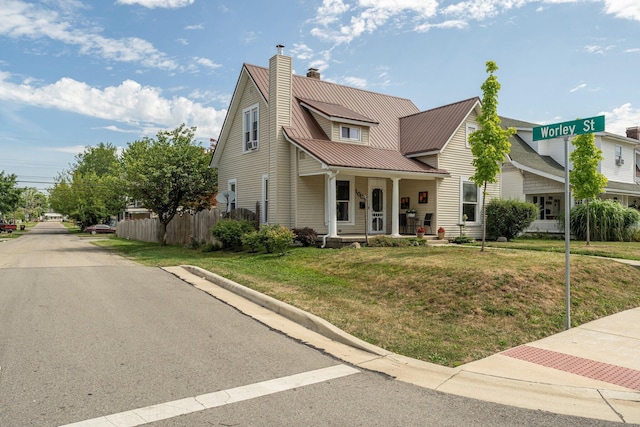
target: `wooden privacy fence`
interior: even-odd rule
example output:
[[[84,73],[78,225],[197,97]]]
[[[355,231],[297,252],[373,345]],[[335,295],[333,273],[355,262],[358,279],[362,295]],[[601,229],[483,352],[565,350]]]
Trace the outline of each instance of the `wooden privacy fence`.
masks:
[[[209,210],[201,211],[193,215],[187,214],[180,216],[176,215],[167,227],[167,244],[172,245],[187,245],[193,242],[200,242],[213,243],[214,239],[209,230],[221,219],[221,212],[216,208]],[[120,237],[138,241],[151,242],[159,242],[158,235],[159,220],[156,218],[152,219],[122,220],[117,225],[117,236]]]
[[[176,215],[167,227],[167,245],[189,245],[194,242],[212,244],[215,240],[210,231],[215,224],[224,217],[254,221],[256,217],[255,213],[247,209],[235,209],[228,213],[222,212],[216,208],[202,211],[192,215],[186,214],[180,216]],[[147,242],[159,242],[158,235],[159,219],[122,220],[118,223],[116,233],[118,237]]]

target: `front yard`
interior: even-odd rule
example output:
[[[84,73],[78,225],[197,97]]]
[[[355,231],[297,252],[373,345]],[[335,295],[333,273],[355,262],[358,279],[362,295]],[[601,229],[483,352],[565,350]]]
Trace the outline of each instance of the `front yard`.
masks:
[[[561,241],[548,242],[536,240],[502,244],[520,249],[488,249],[484,254],[475,246],[340,249],[292,248],[286,256],[224,252],[205,253],[199,250],[177,247],[167,247],[115,238],[96,242],[144,264],[153,266],[196,265],[322,317],[347,332],[376,345],[407,356],[448,366],[457,366],[515,346],[551,335],[564,329],[565,306],[564,253],[542,251],[565,243]],[[640,306],[639,269],[606,259],[572,255],[571,260],[572,307],[572,324],[577,325],[627,309]],[[640,258],[640,242],[599,245],[598,254]],[[571,247],[577,250],[585,243],[574,242]],[[536,250],[524,250],[528,246]]]

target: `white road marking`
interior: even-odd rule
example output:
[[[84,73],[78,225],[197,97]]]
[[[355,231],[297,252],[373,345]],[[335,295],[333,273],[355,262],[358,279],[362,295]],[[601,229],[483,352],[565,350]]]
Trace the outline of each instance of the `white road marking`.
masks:
[[[60,427],[132,427],[191,413],[272,394],[279,392],[326,381],[359,373],[360,371],[346,365],[338,365],[316,370],[230,389],[132,410],[65,425]]]

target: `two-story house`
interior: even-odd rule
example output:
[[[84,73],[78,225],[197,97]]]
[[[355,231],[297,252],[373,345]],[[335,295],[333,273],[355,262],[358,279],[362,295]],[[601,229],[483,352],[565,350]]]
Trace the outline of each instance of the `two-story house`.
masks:
[[[478,127],[475,119],[481,110],[480,100],[476,97],[422,112],[409,100],[323,81],[317,71],[311,68],[306,76],[293,74],[292,58],[283,53],[283,46],[278,46],[278,53],[270,59],[268,68],[243,64],[211,163],[218,171],[219,189],[233,192],[227,208],[259,209],[262,222],[290,227],[310,227],[325,237],[326,242],[340,242],[341,237],[369,234],[388,234],[394,236],[411,233],[429,217],[428,234],[435,234],[437,227],[444,227],[450,236],[458,235],[463,213],[467,216],[466,233],[471,236],[481,236],[480,206],[482,192],[468,178],[474,173],[468,135]],[[489,197],[500,196],[500,182],[489,186]],[[417,211],[415,220],[410,219],[413,210]]]
[[[511,137],[511,152],[502,170],[502,196],[531,202],[538,206],[538,217],[528,231],[559,232],[558,215],[565,210],[564,181],[565,169],[564,142],[562,138],[534,141],[532,130],[537,124],[505,118],[501,118],[503,126],[516,127],[517,133]],[[595,145],[603,152],[603,159],[598,166],[599,170],[608,180],[607,186],[599,197],[603,199],[613,199],[626,206],[640,207],[640,186],[637,178],[640,162],[638,151],[638,128],[627,128],[627,137],[605,132],[595,133]],[[573,151],[573,145],[569,144],[569,152]]]

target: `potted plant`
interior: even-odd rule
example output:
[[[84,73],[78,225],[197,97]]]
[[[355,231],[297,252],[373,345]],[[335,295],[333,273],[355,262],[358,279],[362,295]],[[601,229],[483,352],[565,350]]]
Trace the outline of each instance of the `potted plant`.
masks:
[[[437,235],[440,240],[444,239],[445,233],[445,229],[443,227],[439,227],[437,231]]]
[[[426,230],[425,231],[425,227],[421,226],[417,228],[416,233],[416,234],[418,238],[423,238]]]
[[[407,209],[406,214],[408,218],[411,218],[416,216],[416,210],[414,209]]]

